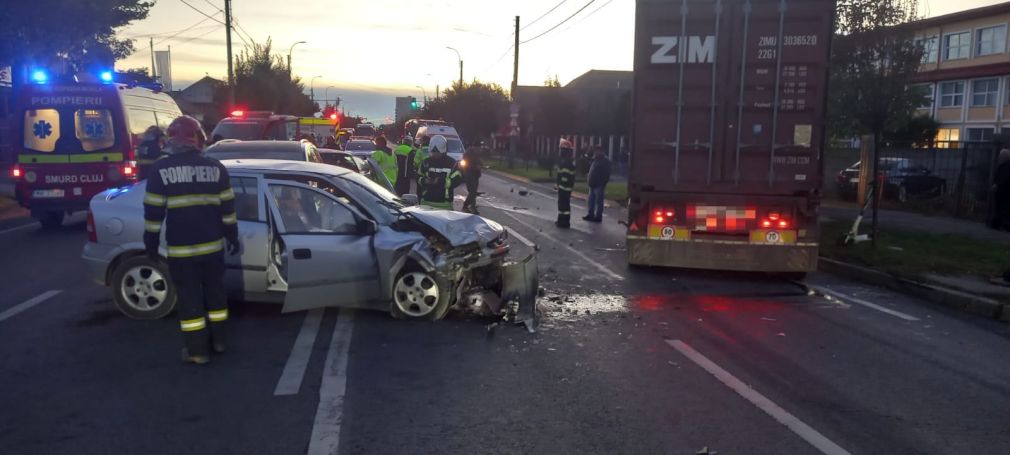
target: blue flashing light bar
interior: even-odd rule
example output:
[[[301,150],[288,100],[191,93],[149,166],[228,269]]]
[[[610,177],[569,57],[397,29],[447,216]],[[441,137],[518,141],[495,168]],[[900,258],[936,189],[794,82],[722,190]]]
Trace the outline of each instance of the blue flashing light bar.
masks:
[[[31,80],[36,83],[41,84],[45,84],[48,80],[48,74],[43,70],[34,70],[31,74]]]
[[[113,81],[113,73],[110,71],[102,71],[99,75],[100,80],[107,83]]]

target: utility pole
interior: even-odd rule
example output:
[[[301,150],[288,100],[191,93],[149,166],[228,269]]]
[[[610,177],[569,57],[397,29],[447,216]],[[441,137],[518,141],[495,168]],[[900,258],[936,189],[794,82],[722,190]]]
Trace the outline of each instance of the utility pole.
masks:
[[[156,71],[155,62],[155,57],[153,45],[153,37],[149,37],[149,47],[151,54],[151,69],[150,73],[152,80],[156,80],[157,75]]]
[[[228,81],[229,90],[228,91],[229,111],[235,104],[235,80],[233,66],[232,39],[232,23],[231,0],[224,0],[225,10],[225,16],[226,36]]]
[[[518,78],[520,35],[520,15],[515,16],[515,28],[514,33],[515,37],[514,48],[514,60],[513,77],[510,94],[512,104],[511,109],[510,130],[510,152],[508,156],[508,166],[510,169],[514,167],[514,158],[518,152],[518,142],[519,138],[516,131],[516,125],[518,125],[518,106],[516,98],[516,93],[518,85]]]

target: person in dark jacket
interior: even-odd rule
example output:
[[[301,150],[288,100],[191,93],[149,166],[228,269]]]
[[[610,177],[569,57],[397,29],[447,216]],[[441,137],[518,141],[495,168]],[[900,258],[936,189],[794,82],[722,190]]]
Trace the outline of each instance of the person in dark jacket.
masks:
[[[591,164],[587,180],[587,184],[589,188],[588,213],[582,220],[593,222],[602,222],[604,203],[605,188],[611,176],[611,163],[604,153],[602,148],[596,147],[594,151],[594,158]]]
[[[556,186],[558,193],[558,214],[556,224],[557,227],[564,229],[570,228],[571,206],[571,194],[574,188],[575,176],[574,148],[571,142],[565,139],[561,139],[559,146],[559,163],[556,181]]]
[[[482,163],[479,154],[476,150],[468,149],[464,154],[462,159],[459,164],[467,190],[467,196],[463,204],[462,211],[474,214],[478,214],[477,203],[479,180],[482,174]]]
[[[429,148],[430,156],[423,161],[421,166],[419,186],[419,194],[422,204],[441,209],[448,210],[453,210],[453,191],[461,181],[462,177],[457,162],[447,155],[448,149],[448,144],[444,136],[437,135],[431,138]]]
[[[168,156],[157,161],[151,166],[144,200],[145,233],[143,237],[147,256],[154,261],[160,261],[159,247],[162,227],[164,223],[168,266],[172,282],[175,286],[178,303],[177,310],[184,339],[183,361],[203,365],[210,361],[209,350],[219,353],[225,350],[223,326],[228,317],[224,278],[225,268],[223,252],[226,245],[230,255],[238,254],[240,247],[234,202],[235,197],[226,168],[217,160],[203,156],[201,152],[206,142],[206,136],[199,122],[192,117],[183,116],[174,120],[168,127]]]
[[[163,132],[157,125],[151,125],[145,132],[137,149],[138,180],[145,180],[148,176],[149,170],[156,160],[160,159],[163,155],[163,150],[165,141]]]

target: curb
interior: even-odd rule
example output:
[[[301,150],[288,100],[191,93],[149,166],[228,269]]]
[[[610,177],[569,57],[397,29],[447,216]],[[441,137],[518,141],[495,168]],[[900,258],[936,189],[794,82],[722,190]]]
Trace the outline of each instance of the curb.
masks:
[[[534,181],[528,178],[493,169],[485,169],[485,172],[502,178],[515,181],[521,183],[544,186],[548,183],[538,182]],[[606,208],[623,208],[625,206],[614,200],[605,199],[604,202]],[[572,198],[584,201],[588,201],[588,195],[584,193],[573,191],[572,194]]]
[[[823,272],[842,276],[886,288],[916,297],[960,311],[1006,322],[1010,322],[1010,305],[1002,303],[992,299],[937,285],[920,282],[871,269],[823,257],[819,257],[818,269]]]

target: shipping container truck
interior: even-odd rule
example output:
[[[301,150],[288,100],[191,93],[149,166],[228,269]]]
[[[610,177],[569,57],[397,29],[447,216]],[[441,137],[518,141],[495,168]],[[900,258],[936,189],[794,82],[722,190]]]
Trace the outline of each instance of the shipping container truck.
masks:
[[[822,177],[821,156],[825,141],[825,113],[828,65],[835,7],[833,0],[637,0],[634,66],[633,125],[627,240],[628,262],[633,265],[662,266],[802,274],[816,269],[818,254],[818,212]]]

